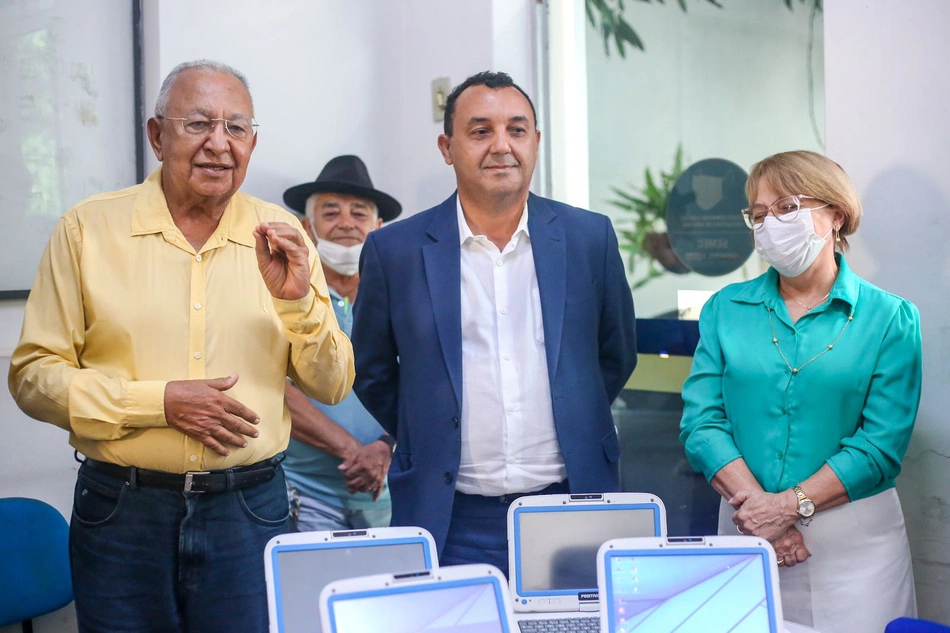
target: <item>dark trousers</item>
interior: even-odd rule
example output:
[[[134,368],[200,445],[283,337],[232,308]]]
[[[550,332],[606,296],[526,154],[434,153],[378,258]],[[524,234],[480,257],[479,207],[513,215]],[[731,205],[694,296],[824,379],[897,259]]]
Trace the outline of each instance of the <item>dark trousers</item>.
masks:
[[[270,482],[235,491],[202,494],[133,486],[84,464],[79,470],[70,529],[70,553],[79,633],[252,633],[269,631],[263,558],[264,547],[272,537],[288,531],[289,503],[282,469]]]
[[[566,480],[547,487],[537,492],[511,494],[495,497],[455,493],[452,517],[445,545],[439,559],[440,565],[449,565],[483,563],[494,565],[507,576],[509,566],[507,536],[507,515],[510,504],[519,497],[544,494],[567,494],[570,488]]]

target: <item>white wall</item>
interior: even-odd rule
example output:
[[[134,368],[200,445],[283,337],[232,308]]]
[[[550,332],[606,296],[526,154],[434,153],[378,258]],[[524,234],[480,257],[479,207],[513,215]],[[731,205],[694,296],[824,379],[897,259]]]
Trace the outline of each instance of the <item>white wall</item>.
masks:
[[[186,24],[179,18],[193,3],[187,0],[165,0],[145,6],[146,106],[150,115],[161,80],[179,62],[205,57],[229,63],[248,76],[261,132],[243,190],[282,205],[282,192],[290,186],[314,179],[326,161],[339,154],[356,153],[366,162],[375,186],[399,199],[407,216],[438,203],[454,191],[454,172],[445,165],[435,142],[443,126],[432,119],[431,80],[446,75],[453,86],[476,72],[489,69],[507,70],[530,93],[534,90],[530,0],[471,0],[451,4],[440,0],[412,0],[408,2],[375,2],[344,0],[286,0],[269,6],[265,12],[257,0],[235,0],[216,18],[213,32],[204,23]]]
[[[400,200],[407,215],[429,208],[447,198],[455,189],[453,172],[444,162],[437,148],[437,137],[442,131],[442,123],[433,121],[431,102],[431,81],[438,77],[449,77],[452,87],[470,75],[489,68],[492,63],[492,4],[490,0],[477,0],[447,3],[441,0],[413,0],[409,2],[379,2],[375,4],[377,14],[373,32],[380,70],[377,92],[378,134],[382,157],[381,166],[395,183],[391,193]]]
[[[950,329],[946,323],[950,308],[950,251],[946,248],[950,226],[950,77],[945,68],[950,49],[946,33],[950,20],[950,5],[943,0],[903,0],[899,3],[850,0],[825,0],[827,153],[850,173],[863,200],[866,215],[855,238],[851,260],[857,272],[879,286],[914,301],[921,312],[924,347],[923,394],[915,432],[898,482],[911,543],[921,616],[950,624],[950,470],[950,391],[946,388],[950,374]]]
[[[256,118],[260,124],[258,141],[243,190],[281,205],[283,191],[291,186],[314,179],[328,159],[340,154],[356,153],[364,159],[377,187],[389,193],[397,181],[381,167],[381,149],[378,138],[380,101],[376,86],[380,69],[377,42],[372,29],[378,17],[377,3],[342,0],[299,0],[270,3],[265,6],[255,0],[235,0],[218,6],[209,20],[182,20],[182,16],[194,10],[193,0],[166,0],[145,3],[144,25],[146,32],[143,55],[148,62],[146,77],[146,114],[151,117],[161,81],[176,64],[204,57],[232,65],[248,77],[254,101]],[[158,166],[149,149],[150,167]]]

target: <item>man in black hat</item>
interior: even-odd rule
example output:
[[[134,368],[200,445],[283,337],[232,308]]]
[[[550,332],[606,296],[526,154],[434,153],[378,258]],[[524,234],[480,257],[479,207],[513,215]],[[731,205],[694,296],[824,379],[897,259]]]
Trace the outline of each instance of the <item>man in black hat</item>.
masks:
[[[310,399],[294,387],[288,385],[286,396],[292,419],[292,436],[284,465],[297,528],[301,531],[353,529],[389,526],[391,506],[386,477],[395,443],[366,410],[354,393],[335,406],[324,405]],[[353,317],[351,307],[356,297],[359,282],[358,265],[361,249],[368,234],[401,213],[401,205],[390,196],[374,188],[365,165],[360,158],[348,154],[330,160],[315,181],[290,188],[283,194],[286,205],[305,216],[302,223],[317,247],[338,321],[342,330],[350,336]]]

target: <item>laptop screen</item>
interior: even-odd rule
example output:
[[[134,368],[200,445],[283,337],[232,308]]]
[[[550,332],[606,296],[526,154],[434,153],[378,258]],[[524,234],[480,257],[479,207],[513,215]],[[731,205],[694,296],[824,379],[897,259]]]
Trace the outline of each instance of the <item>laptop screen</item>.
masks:
[[[571,594],[597,591],[597,551],[604,542],[611,539],[639,536],[657,536],[662,533],[658,506],[634,504],[598,507],[528,507],[517,510],[514,519],[517,592],[519,596]]]
[[[509,633],[504,607],[503,587],[494,578],[478,578],[435,583],[418,586],[393,586],[383,589],[332,596],[327,603],[332,630],[328,633],[365,633],[373,631],[385,631],[389,633]]]
[[[721,548],[709,550],[667,550],[620,551],[607,554],[605,558],[608,631],[614,633],[779,633],[768,556],[762,549]]]
[[[278,607],[278,630],[282,633],[320,633],[319,595],[322,589],[332,581],[359,576],[432,568],[427,549],[419,539],[405,542],[392,542],[385,544],[376,541],[354,542],[343,544],[326,544],[316,548],[313,544],[283,546],[273,552],[275,593]]]

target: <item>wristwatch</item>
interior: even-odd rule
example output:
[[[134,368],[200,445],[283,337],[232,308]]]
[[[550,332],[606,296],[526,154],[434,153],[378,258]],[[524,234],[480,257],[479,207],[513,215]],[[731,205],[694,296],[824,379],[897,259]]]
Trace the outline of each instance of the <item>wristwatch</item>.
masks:
[[[801,517],[800,522],[802,526],[808,526],[812,520],[816,510],[814,502],[806,495],[797,483],[792,489],[798,499],[797,513]]]
[[[383,433],[376,441],[380,441],[386,444],[390,449],[391,454],[395,452],[396,446],[396,439],[387,433]]]

